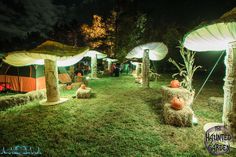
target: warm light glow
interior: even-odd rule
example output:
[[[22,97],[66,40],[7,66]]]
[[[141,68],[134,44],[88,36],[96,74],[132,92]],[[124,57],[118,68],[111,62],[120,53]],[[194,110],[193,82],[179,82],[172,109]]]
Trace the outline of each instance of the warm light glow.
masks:
[[[205,26],[191,32],[185,36],[183,45],[190,50],[195,51],[219,51],[226,50],[227,48],[228,43],[235,41],[236,41],[236,22],[230,22],[226,23],[220,22],[222,23],[217,23]]]
[[[83,58],[87,51],[86,51],[82,53],[74,56],[67,56],[61,57],[53,55],[36,53],[27,53],[29,52],[21,53],[10,53],[3,61],[11,65],[16,66],[24,66],[37,64],[35,65],[43,65],[44,63],[44,59],[48,59],[50,60],[57,61],[57,65],[58,67],[65,66],[70,66],[78,62]]]
[[[97,59],[101,59],[106,57],[107,55],[94,50],[90,50],[86,52],[84,56],[85,57],[93,57],[97,56]]]
[[[140,64],[142,63],[136,62],[131,61],[131,64],[137,66],[139,64]]]

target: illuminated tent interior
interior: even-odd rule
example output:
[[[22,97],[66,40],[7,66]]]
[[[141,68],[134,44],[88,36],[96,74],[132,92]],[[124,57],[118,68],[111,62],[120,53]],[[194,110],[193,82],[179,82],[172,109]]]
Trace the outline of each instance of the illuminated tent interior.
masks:
[[[147,88],[149,88],[149,76],[150,64],[150,60],[154,60],[156,61],[164,59],[167,54],[168,50],[167,46],[164,43],[160,42],[153,42],[141,45],[140,45],[131,50],[126,57],[127,59],[142,58],[142,87]]]
[[[86,52],[84,56],[85,57],[90,57],[91,59],[91,78],[96,79],[97,77],[97,59],[101,59],[106,57],[107,55],[94,50],[90,50]]]
[[[8,84],[12,87],[10,89],[14,91],[21,92],[29,92],[35,90],[45,89],[46,88],[45,84],[44,67],[43,65],[33,65],[18,67],[12,66],[8,64],[4,63],[0,66],[0,83],[3,84]],[[71,82],[71,79],[69,75],[64,67],[59,67],[58,70],[58,74],[59,82],[62,83],[67,83]]]
[[[115,59],[109,58],[104,58],[103,60],[107,61],[108,65],[108,69],[106,70],[111,71],[111,66],[113,62],[117,62],[119,60]]]
[[[235,93],[236,85],[234,82],[236,81],[236,73],[235,69],[236,65],[236,8],[235,8],[225,14],[220,18],[212,23],[208,24],[201,25],[193,30],[186,34],[183,40],[183,44],[187,49],[195,51],[226,51],[225,64],[226,68],[226,72],[224,80],[225,81],[223,89],[224,89],[224,96],[223,115],[222,119],[224,124],[228,127],[233,135],[235,141],[236,137],[236,91]]]
[[[43,65],[44,63],[45,69],[45,79],[47,100],[43,100],[40,104],[48,105],[52,105],[64,102],[67,99],[60,98],[60,95],[58,87],[58,66],[69,66],[74,64],[80,61],[88,50],[88,48],[78,48],[71,46],[66,45],[53,41],[46,41],[32,50],[23,52],[12,52],[8,53],[3,61],[11,65],[16,66],[39,65]]]
[[[141,64],[143,63],[139,62],[131,61],[131,64],[134,65],[135,65],[135,70],[136,74],[135,72],[135,77],[139,76],[139,75],[141,72]]]

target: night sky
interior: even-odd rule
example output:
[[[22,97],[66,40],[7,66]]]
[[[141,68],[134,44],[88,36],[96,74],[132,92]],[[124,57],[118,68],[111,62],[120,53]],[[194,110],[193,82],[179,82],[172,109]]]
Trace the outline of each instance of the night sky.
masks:
[[[39,0],[41,1],[35,0],[0,0],[0,52],[7,52],[16,50],[29,49],[34,47],[48,39],[53,40],[72,45],[72,44],[68,38],[68,32],[77,31],[77,37],[80,45],[86,45],[83,40],[83,37],[80,33],[79,29],[82,24],[91,24],[92,19],[92,15],[96,14],[101,16],[104,19],[110,16],[113,9],[119,13],[117,24],[120,30],[118,33],[120,41],[125,41],[118,46],[125,47],[127,53],[135,44],[128,45],[129,41],[126,42],[127,37],[132,30],[132,26],[137,21],[138,15],[145,14],[148,20],[146,31],[143,42],[161,41],[167,44],[170,56],[176,56],[178,40],[182,40],[184,34],[200,24],[200,23],[212,21],[218,18],[223,14],[236,6],[236,0]],[[217,57],[216,58],[212,58],[212,64]]]
[[[181,34],[182,35],[196,26],[205,21],[210,21],[216,19],[229,10],[236,6],[236,0],[160,0],[44,0],[40,1],[34,0],[11,0],[13,1],[5,0],[1,0],[0,5],[0,36],[1,34],[0,45],[2,50],[8,50],[9,44],[13,46],[18,43],[22,44],[33,40],[37,41],[37,40],[41,41],[47,39],[52,38],[52,35],[60,31],[60,33],[70,31],[75,25],[79,27],[82,23],[90,23],[92,15],[97,14],[105,18],[109,16],[111,10],[117,10],[120,14],[120,19],[128,17],[137,16],[137,14],[146,14],[149,19],[153,29],[162,29],[171,25],[175,25],[180,28]],[[43,20],[39,17],[45,18]],[[38,32],[40,35],[36,36]]]

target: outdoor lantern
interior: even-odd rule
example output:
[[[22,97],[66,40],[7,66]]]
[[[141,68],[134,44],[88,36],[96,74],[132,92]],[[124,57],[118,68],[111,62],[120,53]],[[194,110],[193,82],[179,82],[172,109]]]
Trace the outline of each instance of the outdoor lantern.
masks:
[[[183,40],[183,43],[186,48],[195,51],[226,51],[225,64],[226,68],[226,72],[224,80],[225,81],[224,86],[224,96],[223,115],[222,119],[224,124],[230,129],[233,136],[235,140],[236,136],[236,127],[235,129],[236,123],[236,90],[235,92],[236,86],[235,82],[236,80],[236,73],[235,69],[236,65],[236,7],[234,9],[227,13],[217,20],[208,24],[201,25],[193,30],[186,34]]]
[[[150,64],[150,60],[154,60],[155,61],[164,59],[167,54],[168,50],[167,46],[164,43],[160,42],[151,42],[151,43],[140,45],[131,50],[126,57],[127,59],[142,58],[143,63],[142,66],[142,87],[147,88],[149,88],[149,76]]]

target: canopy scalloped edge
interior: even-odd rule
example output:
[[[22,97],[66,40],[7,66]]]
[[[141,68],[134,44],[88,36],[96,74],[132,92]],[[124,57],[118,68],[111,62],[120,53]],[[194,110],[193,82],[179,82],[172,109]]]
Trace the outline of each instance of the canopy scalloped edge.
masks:
[[[72,56],[67,56],[61,57],[49,54],[33,53],[26,52],[14,53],[10,53],[2,60],[5,62],[11,65],[16,66],[24,66],[37,64],[38,65],[43,65],[44,63],[44,59],[48,59],[50,60],[57,61],[57,64],[59,67],[64,66],[69,66],[74,64],[78,62],[83,58],[85,54],[88,50],[85,51],[85,52]]]

